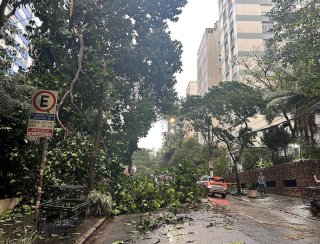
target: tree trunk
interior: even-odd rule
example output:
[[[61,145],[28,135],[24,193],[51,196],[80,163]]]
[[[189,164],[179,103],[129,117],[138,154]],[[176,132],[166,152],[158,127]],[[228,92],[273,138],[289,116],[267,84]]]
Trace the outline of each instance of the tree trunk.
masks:
[[[107,72],[107,66],[106,62],[103,66],[102,75],[99,84],[98,108],[97,125],[96,135],[95,136],[94,147],[92,151],[89,159],[88,178],[88,188],[89,192],[93,190],[94,188],[95,168],[96,162],[99,152],[101,144],[101,139],[103,128],[103,108],[105,95],[104,88],[104,83]]]
[[[289,128],[291,132],[292,138],[295,138],[296,136],[295,128],[292,126],[291,121],[286,112],[283,110],[282,112],[288,124]]]
[[[240,195],[241,195],[241,187],[239,175],[237,165],[237,161],[234,161],[235,172],[236,174],[237,188],[237,194]]]
[[[228,142],[225,141],[225,143],[226,143],[229,154],[234,164],[236,176],[237,186],[237,194],[240,195],[241,193],[241,187],[239,175],[237,165],[237,160],[233,154],[232,155],[231,148]]]
[[[316,140],[315,138],[316,128],[315,130],[316,122],[315,124],[314,119],[309,117],[308,120],[309,129],[310,135],[310,141],[313,148],[316,144]]]
[[[135,139],[129,139],[128,144],[128,159],[127,157],[128,163],[128,171],[130,175],[132,171],[132,157],[135,151],[137,151],[138,147],[137,142],[138,144],[138,138],[133,138]]]
[[[308,144],[306,145],[310,145],[310,140],[309,135],[308,124],[307,117],[305,114],[304,117],[303,115],[301,119],[302,121],[302,129],[306,143]]]

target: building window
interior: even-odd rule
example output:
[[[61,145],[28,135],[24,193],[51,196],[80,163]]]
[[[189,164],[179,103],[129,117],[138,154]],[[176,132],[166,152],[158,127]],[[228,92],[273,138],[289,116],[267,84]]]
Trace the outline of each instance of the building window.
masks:
[[[297,183],[295,179],[291,180],[284,180],[284,187],[297,187]]]
[[[273,27],[273,22],[267,21],[263,21],[262,24],[262,32],[265,33],[269,33],[270,31]]]
[[[276,187],[276,182],[274,181],[267,181],[266,184],[268,188],[272,187]]]

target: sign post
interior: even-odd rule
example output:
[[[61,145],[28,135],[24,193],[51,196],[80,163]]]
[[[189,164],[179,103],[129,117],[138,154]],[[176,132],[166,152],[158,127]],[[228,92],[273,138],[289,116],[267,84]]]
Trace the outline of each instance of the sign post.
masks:
[[[36,190],[35,218],[35,228],[39,227],[38,226],[38,222],[40,211],[40,203],[42,191],[43,183],[44,169],[44,165],[46,161],[46,157],[48,146],[48,137],[52,137],[53,135],[54,126],[56,110],[58,91],[42,90],[38,90],[33,93],[32,100],[32,104],[30,112],[27,133],[28,138],[42,138],[43,143],[43,147],[41,160],[39,164],[38,173],[38,178]]]

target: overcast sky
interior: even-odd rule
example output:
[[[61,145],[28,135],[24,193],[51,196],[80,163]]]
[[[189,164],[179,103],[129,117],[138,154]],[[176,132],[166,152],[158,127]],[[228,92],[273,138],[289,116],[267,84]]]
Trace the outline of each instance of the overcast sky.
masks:
[[[182,56],[183,70],[181,74],[177,74],[177,83],[176,88],[179,97],[185,97],[186,93],[186,89],[189,81],[196,81],[197,75],[197,53],[205,28],[212,28],[215,22],[219,19],[218,10],[218,0],[189,0],[181,15],[180,16],[179,21],[170,25],[170,29],[172,38],[180,41],[183,46],[183,52]],[[155,123],[146,138],[142,138],[139,142],[139,148],[160,149],[162,142],[162,133],[166,128],[166,121],[160,121]]]

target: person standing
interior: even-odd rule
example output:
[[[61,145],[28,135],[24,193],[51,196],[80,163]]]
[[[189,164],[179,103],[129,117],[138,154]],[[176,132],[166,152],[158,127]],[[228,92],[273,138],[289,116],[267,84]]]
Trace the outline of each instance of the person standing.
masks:
[[[261,197],[263,193],[266,194],[266,181],[265,177],[261,171],[260,174],[258,177],[258,182],[261,195]]]

